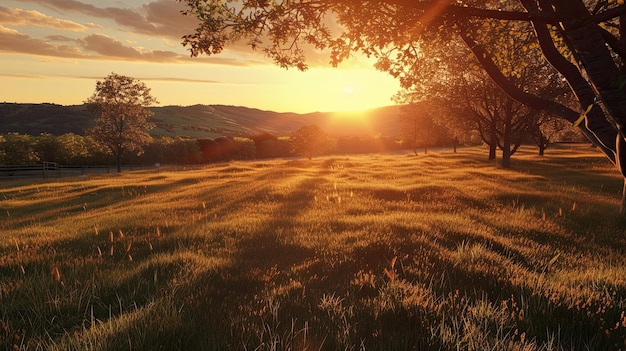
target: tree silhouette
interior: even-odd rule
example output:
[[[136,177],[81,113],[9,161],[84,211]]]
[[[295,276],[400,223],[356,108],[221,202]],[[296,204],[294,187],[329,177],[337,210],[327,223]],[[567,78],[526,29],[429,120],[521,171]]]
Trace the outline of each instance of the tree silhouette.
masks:
[[[143,151],[143,147],[151,139],[147,131],[155,126],[147,120],[153,113],[146,108],[159,102],[150,94],[150,90],[144,83],[129,77],[112,73],[103,80],[97,82],[95,92],[86,102],[91,110],[95,115],[95,125],[88,132],[98,143],[106,147],[116,160],[117,171],[121,173],[121,165],[124,154],[128,152],[135,152],[139,154]]]

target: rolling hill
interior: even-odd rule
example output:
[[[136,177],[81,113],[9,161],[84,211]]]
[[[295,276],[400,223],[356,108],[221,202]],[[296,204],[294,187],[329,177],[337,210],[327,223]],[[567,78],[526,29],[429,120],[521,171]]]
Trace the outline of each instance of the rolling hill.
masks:
[[[286,135],[304,125],[313,124],[317,125],[330,134],[336,136],[395,136],[401,132],[402,127],[399,121],[400,106],[389,106],[365,111],[345,113],[326,113],[318,112],[306,114],[272,112],[246,107],[218,105],[194,105],[192,106],[167,106],[150,108],[155,113],[151,120],[157,126],[150,133],[154,135],[176,136],[198,138],[212,138],[220,136],[247,136],[267,132],[278,135]],[[0,103],[0,133],[18,132],[24,134],[37,135],[44,133],[59,135],[66,133],[84,134],[84,131],[92,125],[93,118],[83,105],[65,106],[47,103],[41,104]]]

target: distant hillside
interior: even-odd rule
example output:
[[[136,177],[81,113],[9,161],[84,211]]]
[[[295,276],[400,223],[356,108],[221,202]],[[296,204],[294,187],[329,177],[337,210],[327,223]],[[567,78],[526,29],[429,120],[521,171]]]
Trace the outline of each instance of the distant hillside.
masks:
[[[24,134],[37,135],[41,133],[47,133],[58,135],[70,132],[77,134],[83,134],[85,129],[91,125],[92,118],[85,110],[85,106],[64,106],[52,104],[22,104],[0,103],[0,133],[17,132]]]
[[[202,138],[213,138],[219,136],[245,136],[268,132],[279,135],[286,135],[306,124],[315,124],[334,136],[362,136],[369,135],[394,136],[400,134],[401,126],[399,122],[400,106],[391,106],[359,112],[345,113],[322,113],[318,112],[309,114],[281,113],[244,107],[217,105],[196,105],[192,106],[168,106],[150,108],[154,113],[152,120],[157,126],[150,134]],[[37,135],[44,133],[59,135],[66,133],[84,134],[84,131],[92,125],[94,119],[87,111],[85,105],[66,106],[51,104],[24,104],[0,103],[0,133],[17,132],[24,134]]]

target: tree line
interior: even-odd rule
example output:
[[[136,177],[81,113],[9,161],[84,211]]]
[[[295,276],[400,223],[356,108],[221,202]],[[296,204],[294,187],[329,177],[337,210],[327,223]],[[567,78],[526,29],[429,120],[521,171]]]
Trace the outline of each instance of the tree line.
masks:
[[[406,148],[407,144],[400,140],[384,137],[373,138],[351,137],[332,138],[320,130],[328,138],[321,142],[304,139],[295,133],[285,136],[278,136],[268,133],[262,133],[247,137],[225,137],[196,139],[190,138],[159,136],[153,137],[145,144],[140,152],[127,153],[122,159],[122,164],[142,165],[167,164],[201,164],[224,161],[273,158],[297,156],[314,156],[333,153],[344,154],[395,151]],[[92,136],[67,133],[58,136],[46,133],[35,136],[17,133],[0,134],[0,165],[25,165],[46,162],[54,162],[65,165],[111,165],[116,163],[115,157],[101,144],[96,141]],[[317,126],[305,126],[297,131],[301,132]]]

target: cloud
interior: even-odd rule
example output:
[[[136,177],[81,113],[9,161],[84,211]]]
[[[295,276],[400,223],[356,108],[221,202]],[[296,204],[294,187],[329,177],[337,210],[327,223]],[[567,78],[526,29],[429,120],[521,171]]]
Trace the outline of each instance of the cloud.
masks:
[[[166,40],[174,40],[180,49],[183,35],[194,34],[199,20],[190,16],[185,16],[180,13],[188,8],[185,3],[173,0],[155,0],[135,8],[108,7],[102,8],[74,0],[21,0],[32,2],[64,13],[73,12],[97,18],[111,20],[128,31],[138,34],[146,35]],[[250,57],[258,58],[263,56],[262,51],[253,52],[247,44],[243,41],[229,46],[230,52],[238,52]],[[260,64],[268,64],[269,60],[253,60]]]
[[[86,50],[98,53],[98,55],[116,58],[133,59],[138,59],[142,57],[142,53],[138,50],[129,46],[125,46],[114,38],[99,34],[93,34],[77,41]]]
[[[104,77],[88,76],[82,76],[60,75],[51,75],[47,76],[41,75],[12,74],[6,74],[0,73],[0,77],[13,78],[39,79],[58,78],[83,79],[92,81],[95,80],[102,80]],[[153,81],[176,82],[192,83],[209,84],[222,84],[223,82],[213,80],[199,79],[195,79],[175,77],[133,77],[136,79],[143,81]]]
[[[26,10],[14,8],[9,8],[0,6],[0,24],[20,26],[33,26],[58,29],[78,32],[85,31],[89,28],[85,26],[69,20],[54,18],[34,10]]]
[[[175,82],[196,83],[222,84],[223,82],[213,80],[199,79],[195,79],[176,77],[132,77],[138,80],[145,81],[154,81]],[[72,78],[77,78],[91,80],[102,80],[104,77],[88,76],[81,76],[77,77],[69,77]],[[34,76],[31,78],[37,78],[40,76]]]
[[[64,58],[70,58],[96,60],[112,60],[139,61],[155,63],[205,63],[236,66],[247,66],[251,62],[240,59],[224,57],[194,58],[171,51],[163,50],[143,50],[126,45],[112,37],[100,34],[92,34],[83,38],[75,39],[60,35],[52,35],[45,38],[34,38],[13,29],[0,25],[0,52]]]
[[[102,25],[96,24],[92,22],[89,22],[84,25],[92,29],[100,29],[105,28]]]
[[[159,81],[174,82],[195,83],[202,83],[207,84],[205,83],[214,84],[220,84],[223,82],[213,80],[197,79],[180,78],[176,77],[151,77],[149,78],[139,78],[140,80],[145,81]]]
[[[48,40],[48,41],[65,42],[75,42],[75,39],[66,36],[60,35],[51,35],[44,38]]]
[[[6,52],[38,55],[69,58],[73,58],[84,57],[77,48],[67,45],[53,45],[41,39],[33,38],[27,35],[21,33],[16,30],[4,27],[5,26],[0,25],[0,52]]]
[[[107,14],[107,9],[99,8],[93,5],[84,3],[79,1],[71,0],[22,0],[36,3],[46,7],[64,12],[75,12],[97,17],[103,18],[107,18],[111,17]]]
[[[35,75],[15,74],[4,74],[0,73],[0,77],[11,78],[18,78],[37,79],[44,79],[47,77],[39,75]]]
[[[248,65],[243,61],[234,59],[204,58],[194,58],[171,51],[163,50],[143,50],[126,45],[112,37],[100,34],[94,34],[78,40],[80,46],[86,51],[95,53],[102,57],[122,60],[141,61],[157,63],[175,63],[190,62],[194,63],[207,62],[218,64],[241,66]]]
[[[137,8],[107,7],[103,8],[73,0],[23,0],[37,3],[43,6],[64,12],[72,12],[79,13],[93,17],[112,20],[117,24],[123,26],[133,32],[142,34],[163,36],[180,40],[183,35],[192,33],[197,23],[196,19],[180,14],[186,8],[184,3],[171,0],[158,0],[148,3]]]
[[[0,52],[8,52],[22,54],[68,58],[97,59],[110,59],[157,62],[174,62],[188,59],[174,52],[168,52],[159,50],[143,52],[135,48],[123,45],[122,43],[110,37],[98,34],[90,35],[82,39],[74,39],[59,35],[50,36],[45,39],[34,38],[9,28],[0,25]]]
[[[143,8],[146,14],[146,20],[150,23],[157,24],[157,30],[159,34],[166,35],[180,39],[184,35],[193,33],[198,24],[198,20],[192,17],[182,15],[180,12],[186,9],[185,4],[181,2],[164,0],[157,0],[144,5]]]
[[[243,66],[254,65],[266,65],[271,64],[271,60],[265,56],[262,50],[254,51],[243,41],[229,45],[227,51],[219,55],[204,56],[191,58],[188,53],[182,55],[175,52],[184,49],[180,43],[183,35],[194,33],[199,20],[191,17],[182,15],[181,11],[186,9],[185,3],[172,0],[156,0],[134,8],[108,7],[103,8],[90,4],[74,0],[21,0],[31,2],[65,13],[77,13],[91,17],[90,22],[83,26],[90,29],[101,29],[103,24],[95,24],[93,19],[104,19],[113,21],[120,26],[115,29],[119,32],[126,30],[136,34],[140,34],[159,39],[163,41],[164,50],[145,51],[133,45],[124,44],[128,40],[110,37],[102,34],[92,34],[83,38],[74,39],[77,46],[72,55],[81,57],[92,59],[106,59],[160,62],[190,62],[197,63],[204,62],[218,64]],[[308,63],[312,66],[328,66],[329,58],[327,53],[319,53],[314,50],[306,48]],[[34,41],[38,41],[47,46],[58,44],[65,39],[57,36],[40,39],[28,38]],[[10,49],[0,47],[0,51],[20,52],[19,44],[15,43]],[[54,54],[50,49],[38,54],[66,57],[63,54]],[[67,45],[73,45],[66,39]],[[166,49],[172,47],[172,52]],[[170,45],[175,41],[177,45]],[[35,53],[30,50],[26,53]]]

